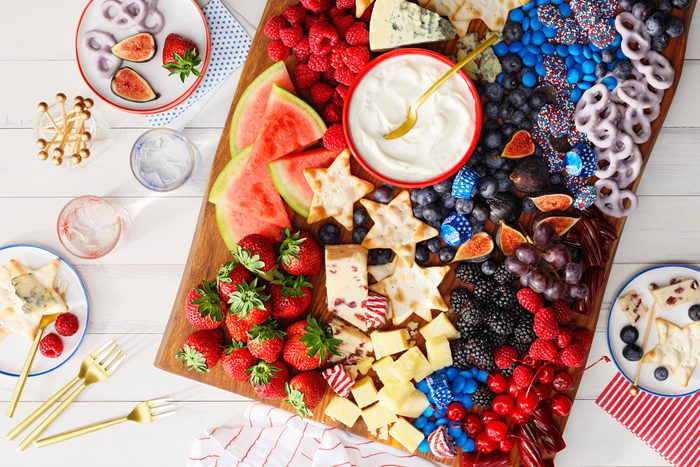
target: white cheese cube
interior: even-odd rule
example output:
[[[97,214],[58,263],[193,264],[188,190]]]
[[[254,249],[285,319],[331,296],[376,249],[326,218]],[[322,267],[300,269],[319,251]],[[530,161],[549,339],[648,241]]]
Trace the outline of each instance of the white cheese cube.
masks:
[[[385,356],[398,353],[408,349],[408,341],[409,335],[406,329],[396,329],[398,330],[386,331],[375,331],[370,334],[370,336],[374,350],[375,358],[379,359]]]
[[[432,338],[444,336],[448,339],[453,339],[460,335],[448,317],[446,313],[442,312],[431,321],[421,328],[420,332],[426,340]]]
[[[353,397],[357,405],[361,408],[367,407],[377,401],[378,401],[378,394],[372,378],[367,376],[355,383],[351,390]]]
[[[425,344],[427,353],[427,357],[434,372],[438,370],[452,365],[453,363],[452,355],[450,345],[446,337],[442,336],[442,337],[428,339]]]
[[[389,384],[401,382],[395,378],[392,369],[394,362],[391,356],[385,356],[377,361],[372,365],[372,369],[376,372],[380,380],[384,385]]]
[[[416,418],[420,416],[430,404],[430,403],[425,394],[416,389],[410,392],[399,407],[397,414],[403,416],[411,418]]]
[[[413,379],[417,382],[432,374],[433,370],[429,362],[417,346],[409,349],[396,360],[390,369],[395,378],[402,382],[407,382]]]
[[[395,422],[389,430],[389,435],[398,442],[409,452],[413,453],[424,438],[424,436],[422,432],[416,428],[409,422],[406,419],[399,417],[396,423]]]
[[[373,431],[397,421],[395,413],[378,404],[376,404],[363,410],[362,415],[368,430]]]
[[[385,384],[378,392],[379,403],[388,409],[396,413],[400,411],[401,406],[415,389],[412,383],[397,383],[393,384]]]
[[[368,330],[363,303],[367,301],[368,293],[367,250],[359,245],[328,245],[325,250],[326,286],[328,309],[338,316],[364,331]]]
[[[363,358],[357,362],[357,368],[360,374],[365,375],[369,370],[374,362],[375,361],[373,357],[369,356]]]
[[[349,427],[353,426],[361,414],[361,409],[356,404],[345,398],[334,395],[325,410],[324,414],[335,420],[340,422]]]

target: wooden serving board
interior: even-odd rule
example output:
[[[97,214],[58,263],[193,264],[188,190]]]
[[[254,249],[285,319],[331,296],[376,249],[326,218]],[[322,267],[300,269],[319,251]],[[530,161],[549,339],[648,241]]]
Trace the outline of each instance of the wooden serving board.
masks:
[[[217,230],[214,206],[204,196],[188,260],[166,329],[154,363],[160,369],[227,390],[252,399],[258,399],[250,384],[233,381],[225,374],[220,365],[207,373],[190,372],[175,359],[175,355],[193,329],[186,319],[183,312],[186,295],[192,287],[204,279],[212,280],[221,264],[230,259],[230,255]],[[273,63],[267,56],[267,39],[263,32],[263,27],[270,18],[280,13],[289,5],[296,4],[299,0],[268,1],[240,79],[214,159],[207,188],[207,194],[218,174],[230,158],[229,145],[229,133],[231,117],[241,95],[251,81]],[[693,0],[692,5],[681,13],[685,26],[685,32],[682,37],[672,40],[664,55],[669,58],[675,69],[675,83],[664,95],[659,116],[652,124],[653,136],[640,147],[645,166],[670,107],[682,70],[689,28],[695,4]],[[578,324],[594,332],[604,292],[618,243],[616,240],[610,248],[610,259],[606,265],[603,285],[598,291],[594,306],[589,315],[577,315]],[[381,440],[373,436],[366,430],[360,418],[351,429],[323,415],[328,397],[314,411],[313,419],[401,449],[400,445],[391,439]],[[310,312],[326,322],[331,316],[326,307],[324,271],[312,279],[314,296]],[[449,292],[460,283],[455,279],[453,268],[439,287],[449,304]],[[296,213],[292,220],[293,227],[317,232],[322,222],[310,225]],[[351,169],[354,174],[378,184],[377,180],[372,178],[353,160]],[[625,225],[624,219],[609,219],[619,237]],[[447,54],[453,50],[454,44],[446,43],[429,47]],[[267,404],[293,412],[291,406],[281,401],[263,401]],[[351,243],[350,233],[341,228],[341,243]],[[479,21],[474,21],[472,29],[480,33],[484,29]],[[445,462],[428,454],[416,453],[426,458],[438,462]],[[488,221],[486,230],[494,235],[496,227]],[[529,228],[532,220],[524,216],[520,222]],[[513,464],[518,465],[517,450],[513,450]],[[579,374],[574,380],[576,392],[581,378]],[[641,178],[641,174],[632,187],[635,192]],[[567,419],[560,419],[562,432]],[[458,457],[452,463],[458,465]],[[675,15],[679,15],[679,10],[674,10]]]

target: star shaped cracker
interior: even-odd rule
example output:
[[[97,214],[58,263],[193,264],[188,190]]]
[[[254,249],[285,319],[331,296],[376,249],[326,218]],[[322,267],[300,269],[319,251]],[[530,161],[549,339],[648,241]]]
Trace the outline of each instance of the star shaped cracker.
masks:
[[[695,369],[700,363],[700,320],[682,327],[678,326],[671,322],[661,318],[656,318],[655,320],[659,341],[643,358],[643,363],[654,363],[668,367],[676,380],[682,387],[686,387]]]
[[[367,210],[374,223],[361,245],[368,249],[377,248],[389,248],[409,264],[414,263],[416,243],[437,236],[439,232],[435,228],[431,227],[414,217],[409,194],[407,190],[403,190],[387,205],[364,199],[360,201]]]
[[[404,322],[414,313],[428,322],[432,319],[431,309],[446,311],[448,307],[438,289],[445,276],[449,271],[449,266],[431,267],[422,268],[414,262],[408,263],[399,257],[394,273],[390,276],[369,286],[370,290],[385,296],[391,301],[393,316],[392,320],[395,326]]]
[[[470,20],[481,19],[491,31],[502,31],[507,20],[510,10],[526,4],[531,0],[419,0],[419,5],[448,18],[456,29],[460,37],[465,36],[468,30]]]
[[[350,156],[348,150],[343,150],[328,169],[320,168],[304,169],[304,175],[314,193],[307,221],[313,223],[327,218],[333,217],[348,230],[352,230],[353,226],[352,216],[353,212],[353,204],[374,189],[374,185],[351,174],[349,160]]]

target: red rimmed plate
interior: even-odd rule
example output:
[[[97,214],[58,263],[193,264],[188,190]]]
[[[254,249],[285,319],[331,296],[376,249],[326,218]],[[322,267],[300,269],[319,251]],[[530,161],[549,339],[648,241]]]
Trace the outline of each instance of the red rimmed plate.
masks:
[[[102,7],[106,0],[91,0],[84,9],[79,21],[75,38],[75,48],[77,61],[80,73],[88,86],[99,98],[118,109],[137,114],[154,114],[168,110],[180,104],[191,95],[202,81],[201,77],[190,75],[183,84],[178,75],[169,76],[167,71],[162,66],[162,50],[166,37],[171,33],[177,33],[192,40],[197,46],[202,62],[198,68],[203,76],[210,60],[211,47],[209,31],[204,15],[195,0],[145,0],[146,4],[155,5],[164,17],[164,26],[161,31],[154,33],[157,50],[155,56],[147,62],[139,63],[124,61],[121,66],[131,67],[144,78],[159,95],[157,99],[147,102],[133,102],[115,95],[110,88],[111,76],[104,76],[98,69],[94,55],[90,53],[84,45],[85,35],[89,32],[95,30],[110,34],[118,41],[139,32],[148,31],[143,26],[137,25],[121,28],[106,20],[102,13]]]

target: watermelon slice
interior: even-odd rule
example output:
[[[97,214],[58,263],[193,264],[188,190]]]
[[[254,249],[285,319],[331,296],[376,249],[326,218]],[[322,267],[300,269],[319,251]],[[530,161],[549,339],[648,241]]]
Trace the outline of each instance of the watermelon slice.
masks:
[[[267,103],[273,83],[293,93],[295,92],[293,85],[284,63],[280,61],[271,66],[263,72],[250,83],[241,96],[232,117],[229,136],[230,150],[232,155],[237,153],[254,142],[261,128]]]
[[[235,210],[223,206],[215,205],[217,227],[228,249],[232,250],[241,239],[247,235],[255,233],[261,234],[269,237],[277,241],[281,240],[283,231],[282,227],[269,223],[260,221],[254,216],[250,216]],[[291,229],[290,225],[285,226]]]
[[[302,216],[308,217],[309,211],[313,197],[313,192],[305,178],[303,172],[307,168],[328,168],[341,151],[319,149],[287,155],[268,164],[272,180],[279,193],[289,206]]]

